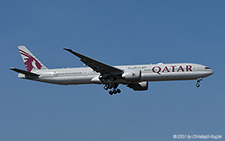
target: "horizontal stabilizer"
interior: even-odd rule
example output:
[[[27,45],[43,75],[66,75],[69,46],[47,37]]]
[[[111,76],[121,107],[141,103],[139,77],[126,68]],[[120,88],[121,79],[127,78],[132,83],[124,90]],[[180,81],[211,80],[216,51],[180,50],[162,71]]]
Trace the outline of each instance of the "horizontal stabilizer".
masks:
[[[9,68],[12,70],[16,72],[20,73],[31,76],[39,76],[39,75],[34,73],[23,70],[15,68]]]

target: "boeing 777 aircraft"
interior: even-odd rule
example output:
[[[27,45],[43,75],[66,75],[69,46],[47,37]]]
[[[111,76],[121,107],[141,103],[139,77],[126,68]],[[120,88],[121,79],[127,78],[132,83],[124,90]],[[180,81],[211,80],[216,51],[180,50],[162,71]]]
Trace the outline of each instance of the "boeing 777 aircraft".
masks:
[[[78,57],[83,63],[89,67],[72,68],[54,69],[49,69],[45,66],[24,46],[18,46],[21,55],[27,70],[27,71],[15,68],[10,68],[10,69],[19,73],[18,76],[20,78],[49,83],[56,84],[65,85],[88,84],[103,84],[105,90],[112,89],[109,92],[110,95],[116,94],[121,92],[121,90],[117,88],[119,84],[127,85],[130,88],[136,91],[148,90],[148,81],[159,81],[182,80],[197,80],[196,86],[199,87],[200,85],[200,81],[205,77],[212,75],[215,72],[208,67],[203,65],[191,63],[187,63],[165,64],[161,63],[155,64],[137,65],[115,66],[111,66],[98,61],[83,55],[72,50],[64,48],[67,51]]]

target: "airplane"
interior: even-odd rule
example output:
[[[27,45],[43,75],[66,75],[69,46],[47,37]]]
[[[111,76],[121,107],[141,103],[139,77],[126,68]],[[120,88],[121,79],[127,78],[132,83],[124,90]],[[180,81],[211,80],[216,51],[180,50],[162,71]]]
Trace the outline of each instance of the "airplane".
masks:
[[[125,85],[135,91],[141,91],[148,90],[148,82],[155,81],[161,81],[184,80],[197,80],[196,86],[199,87],[201,81],[215,72],[207,66],[202,65],[193,63],[181,63],[165,64],[161,63],[155,64],[135,65],[113,66],[106,64],[76,52],[71,49],[63,48],[65,50],[71,53],[79,58],[85,65],[90,67],[69,68],[55,69],[49,69],[42,63],[24,46],[18,46],[21,55],[27,70],[17,69],[19,68],[9,68],[18,73],[19,78],[49,83],[63,85],[91,84],[100,84],[104,85],[104,90],[110,90],[109,93],[111,95],[116,94],[122,92],[118,88],[119,84]]]

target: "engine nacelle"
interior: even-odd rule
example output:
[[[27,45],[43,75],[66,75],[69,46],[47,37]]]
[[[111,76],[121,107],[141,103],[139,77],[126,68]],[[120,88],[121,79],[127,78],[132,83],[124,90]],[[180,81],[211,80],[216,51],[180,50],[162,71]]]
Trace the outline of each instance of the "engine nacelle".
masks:
[[[134,89],[132,90],[141,91],[148,90],[148,82],[146,81],[137,83],[128,84],[128,87]]]
[[[125,72],[122,74],[122,78],[123,78],[128,81],[136,82],[140,81],[141,77],[141,71],[127,71],[129,72]]]

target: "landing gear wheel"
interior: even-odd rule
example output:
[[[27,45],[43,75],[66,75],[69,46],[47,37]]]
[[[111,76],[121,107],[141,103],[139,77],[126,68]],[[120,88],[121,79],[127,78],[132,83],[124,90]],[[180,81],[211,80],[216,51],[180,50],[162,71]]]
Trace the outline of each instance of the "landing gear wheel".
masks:
[[[113,91],[109,91],[109,94],[112,95],[113,95]]]
[[[105,90],[108,90],[108,86],[106,84],[104,87]]]
[[[121,91],[122,90],[118,89],[117,88],[119,84],[115,83],[112,83],[110,80],[109,82],[111,83],[106,83],[104,86],[105,91],[106,90],[113,89],[109,91],[110,96],[111,95],[119,93],[121,93]]]
[[[200,87],[200,83],[199,85],[197,82],[196,87]]]
[[[114,94],[117,94],[117,90],[115,88],[113,91]]]
[[[112,89],[113,86],[111,85],[110,84],[108,88],[111,89]]]

